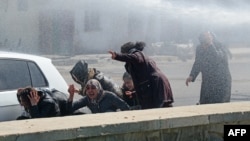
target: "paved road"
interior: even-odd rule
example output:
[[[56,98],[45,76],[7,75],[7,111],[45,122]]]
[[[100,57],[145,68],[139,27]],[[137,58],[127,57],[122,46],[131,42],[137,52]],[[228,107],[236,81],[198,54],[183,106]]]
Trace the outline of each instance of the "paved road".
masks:
[[[201,75],[198,76],[196,82],[192,83],[187,87],[185,84],[185,80],[187,77],[191,69],[193,63],[193,59],[184,62],[175,57],[171,56],[151,56],[157,63],[160,68],[168,77],[172,87],[175,101],[174,106],[194,105],[198,102],[199,98],[200,87],[201,81]],[[70,70],[76,62],[80,59],[85,59],[89,63],[89,67],[94,67],[98,69],[110,77],[117,83],[120,85],[123,83],[121,78],[124,71],[124,63],[116,61],[110,59],[110,54],[99,54],[97,55],[81,55],[68,58],[67,57],[54,59],[53,60],[54,63],[64,77],[68,84],[74,83],[79,87],[71,78],[69,74]],[[250,57],[241,57],[235,56],[237,57],[230,60],[230,67],[233,81],[232,84],[232,96],[231,101],[243,101],[250,100]]]

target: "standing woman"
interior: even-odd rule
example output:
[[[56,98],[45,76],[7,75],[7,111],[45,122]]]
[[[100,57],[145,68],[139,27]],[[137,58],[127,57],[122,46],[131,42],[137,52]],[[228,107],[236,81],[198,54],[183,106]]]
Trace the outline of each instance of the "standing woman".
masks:
[[[188,87],[189,82],[194,82],[199,73],[201,72],[202,76],[202,80],[200,94],[200,99],[199,103],[201,104],[222,103],[226,102],[230,102],[231,92],[231,74],[229,69],[228,58],[231,55],[228,49],[215,39],[215,36],[209,32],[207,31],[208,32],[201,33],[199,37],[200,45],[197,46],[196,51],[196,55],[194,63],[191,71],[189,76],[186,80],[186,84]]]
[[[147,109],[165,107],[172,107],[172,103],[174,102],[171,87],[167,77],[164,74],[157,66],[154,60],[151,59],[142,52],[145,46],[145,42],[138,42],[134,43],[132,42],[128,42],[121,46],[121,53],[118,53],[111,51],[108,52],[112,55],[112,59],[120,61],[125,62],[125,68],[127,72],[131,75],[135,88],[135,89],[138,94],[139,101],[142,109]]]

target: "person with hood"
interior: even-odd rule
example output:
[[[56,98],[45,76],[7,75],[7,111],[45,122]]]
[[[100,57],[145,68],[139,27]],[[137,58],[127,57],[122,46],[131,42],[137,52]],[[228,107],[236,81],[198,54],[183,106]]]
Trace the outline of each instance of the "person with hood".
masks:
[[[114,112],[115,112],[118,110],[124,111],[125,110],[130,110],[130,108],[128,104],[119,97],[112,92],[103,90],[102,86],[101,85],[98,80],[94,79],[89,79],[91,80],[88,80],[85,86],[85,89],[84,94],[87,95],[81,98],[76,101],[73,101],[75,90],[75,89],[74,85],[70,85],[68,89],[68,91],[70,95],[68,99],[68,110],[72,113],[77,110],[83,107],[87,106],[93,114],[94,113]]]
[[[81,88],[79,90],[75,89],[77,93],[81,94],[79,95],[84,95],[84,89],[87,81],[91,79],[95,79],[99,81],[101,85],[104,90],[110,91],[114,93],[120,97],[122,97],[122,93],[121,89],[118,84],[117,84],[110,78],[104,75],[105,74],[95,68],[88,68],[88,63],[84,60],[79,60],[74,66],[70,72],[71,76],[74,81],[80,85],[81,85]]]
[[[201,33],[199,37],[200,44],[196,47],[196,53],[195,60],[190,73],[187,79],[186,78],[186,83],[187,87],[190,82],[194,82],[199,73],[201,72],[202,78],[200,94],[200,99],[198,104],[204,104],[219,103],[230,102],[231,92],[231,85],[232,81],[231,78],[231,74],[229,68],[228,58],[232,57],[230,51],[217,40],[216,40],[214,35],[211,32],[208,31]]]
[[[127,72],[131,75],[134,85],[135,89],[138,94],[139,101],[141,105],[142,109],[158,108],[165,107],[170,107],[174,106],[172,104],[174,101],[171,87],[168,79],[165,75],[157,66],[154,60],[153,60],[147,56],[142,52],[146,44],[143,42],[127,42],[121,46],[121,53],[118,53],[113,51],[109,51],[110,54],[112,59],[120,61],[125,62],[125,68]]]
[[[26,88],[22,88],[18,89],[17,94],[17,99],[20,103],[20,105],[24,107],[25,111],[29,114],[25,114],[29,116],[27,117],[23,116],[23,115],[17,118],[17,120],[20,119],[39,118],[50,117],[54,117],[59,116],[61,115],[59,106],[53,98],[47,92],[43,91],[39,91],[32,87],[24,87]]]

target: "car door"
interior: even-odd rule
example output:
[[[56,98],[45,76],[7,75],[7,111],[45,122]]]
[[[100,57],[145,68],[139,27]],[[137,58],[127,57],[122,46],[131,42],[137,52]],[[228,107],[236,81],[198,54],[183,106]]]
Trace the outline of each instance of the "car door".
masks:
[[[48,87],[48,82],[43,73],[36,63],[28,60],[12,59],[0,59],[0,114],[0,121],[15,120],[20,114],[21,116],[22,109],[17,100],[16,93],[18,88],[29,86],[36,87]]]

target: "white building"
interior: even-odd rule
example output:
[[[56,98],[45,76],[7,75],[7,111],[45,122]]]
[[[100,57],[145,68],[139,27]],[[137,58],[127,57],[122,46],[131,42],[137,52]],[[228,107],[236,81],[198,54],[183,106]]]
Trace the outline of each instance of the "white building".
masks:
[[[0,0],[0,15],[1,19],[0,26],[0,49],[5,50],[15,50],[25,52],[31,52],[49,54],[69,54],[89,52],[104,53],[109,49],[115,49],[119,50],[120,45],[128,41],[139,41],[154,42],[161,41],[161,37],[163,33],[162,26],[162,17],[157,9],[150,9],[147,1],[137,4],[132,0],[83,0],[79,1],[65,0]],[[136,1],[140,3],[144,1]]]

